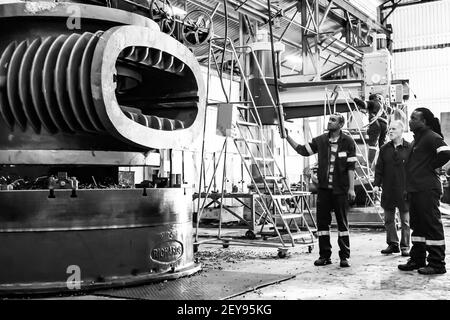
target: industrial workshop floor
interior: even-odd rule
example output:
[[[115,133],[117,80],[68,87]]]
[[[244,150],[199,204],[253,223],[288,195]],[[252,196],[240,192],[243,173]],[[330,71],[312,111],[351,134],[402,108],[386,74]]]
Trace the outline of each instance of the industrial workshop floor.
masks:
[[[308,300],[329,299],[337,300],[344,299],[384,299],[410,299],[414,300],[429,299],[450,299],[450,272],[444,275],[430,276],[419,275],[416,271],[412,272],[402,272],[397,269],[397,265],[407,260],[398,254],[390,255],[382,255],[378,252],[385,247],[385,234],[383,230],[353,229],[351,233],[351,267],[343,269],[339,267],[339,261],[337,253],[336,232],[332,233],[332,243],[334,251],[332,256],[333,264],[322,267],[314,267],[313,262],[318,256],[318,247],[314,248],[313,253],[308,253],[306,247],[290,248],[287,258],[278,258],[276,248],[267,248],[232,246],[225,249],[221,246],[206,244],[200,246],[196,256],[203,265],[203,272],[190,278],[206,276],[215,276],[219,272],[230,273],[235,272],[241,275],[247,272],[250,278],[257,274],[260,278],[260,284],[252,288],[247,288],[247,292],[242,290],[233,296],[233,292],[228,289],[220,296],[210,296],[203,299],[213,299],[252,300],[256,299],[273,300],[281,299],[286,300],[304,299]],[[447,263],[450,267],[450,219],[446,219]],[[64,299],[109,299],[114,298],[95,295],[77,296]],[[216,286],[222,286],[223,282],[218,282]]]
[[[450,299],[450,271],[444,275],[430,276],[424,276],[414,272],[402,272],[397,269],[397,265],[407,260],[398,254],[390,255],[380,255],[380,250],[385,248],[385,235],[384,230],[373,231],[367,230],[351,230],[351,267],[343,269],[339,267],[337,239],[337,232],[332,234],[333,256],[333,264],[321,267],[314,266],[313,262],[318,256],[318,247],[310,255],[305,248],[295,248],[290,250],[290,255],[284,259],[276,258],[276,249],[270,249],[231,247],[227,249],[207,246],[200,247],[198,255],[208,269],[222,268],[224,270],[239,270],[239,271],[295,275],[295,278],[254,290],[233,298],[237,300],[248,299],[287,300],[304,299],[308,300],[327,299],[339,300],[344,299]],[[450,265],[450,223],[446,226],[447,264]]]

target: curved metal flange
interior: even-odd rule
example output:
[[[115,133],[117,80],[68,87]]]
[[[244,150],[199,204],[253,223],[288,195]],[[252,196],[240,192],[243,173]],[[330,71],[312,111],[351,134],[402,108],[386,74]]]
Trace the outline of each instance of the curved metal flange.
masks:
[[[200,66],[192,52],[185,46],[171,37],[160,32],[153,32],[146,28],[135,26],[123,26],[112,28],[105,32],[99,40],[94,53],[91,72],[91,89],[96,110],[103,125],[109,133],[124,141],[148,148],[181,148],[192,145],[201,134],[202,124],[202,116],[204,112],[206,97]],[[173,131],[173,125],[169,125],[166,118],[167,125],[160,130],[145,126],[139,123],[138,119],[130,119],[121,109],[116,97],[116,85],[114,78],[117,60],[122,51],[128,47],[146,47],[163,52],[172,60],[171,56],[179,60],[185,65],[184,72],[190,71],[190,75],[195,84],[197,101],[195,114],[190,115],[195,119],[191,119],[189,125]],[[164,65],[172,67],[172,63],[166,61]]]
[[[60,165],[89,165],[94,163],[97,165],[107,165],[116,166],[120,165],[129,166],[160,166],[160,157],[159,153],[149,152],[145,153],[139,152],[106,151],[80,150],[53,150],[49,149],[43,150],[36,149],[30,150],[19,149],[21,150],[0,150],[0,163],[8,165],[28,165],[32,164],[47,165],[51,165],[56,163]]]

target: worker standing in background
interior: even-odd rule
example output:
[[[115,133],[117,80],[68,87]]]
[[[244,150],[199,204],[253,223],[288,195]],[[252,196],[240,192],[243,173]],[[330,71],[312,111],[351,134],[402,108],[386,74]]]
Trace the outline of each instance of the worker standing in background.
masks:
[[[331,264],[331,248],[330,237],[331,211],[334,210],[338,227],[338,244],[340,248],[339,254],[341,267],[349,267],[350,247],[349,234],[349,230],[347,218],[347,209],[348,205],[347,198],[351,201],[355,201],[354,180],[354,174],[356,158],[356,147],[354,141],[347,135],[342,132],[342,128],[345,122],[343,115],[339,114],[334,114],[330,116],[328,123],[328,132],[312,139],[312,142],[301,145],[297,143],[286,132],[286,138],[288,142],[297,152],[303,156],[310,156],[318,152],[318,187],[317,210],[317,219],[320,256],[314,263],[317,267]]]
[[[406,264],[397,265],[401,271],[409,271],[417,269],[419,273],[428,275],[445,273],[445,236],[439,208],[439,202],[442,195],[442,185],[436,170],[446,164],[450,159],[450,149],[443,140],[439,121],[428,108],[418,108],[411,114],[409,125],[414,134],[414,140],[412,144],[412,149],[408,158],[406,168],[406,185],[410,207],[410,214],[412,233],[412,246],[409,259]]]
[[[369,101],[364,101],[358,98],[353,98],[353,99],[357,106],[363,110],[367,110],[369,114],[369,123],[367,133],[369,137],[367,142],[369,147],[368,154],[368,166],[371,167],[378,149],[380,147],[384,144],[386,138],[387,130],[387,114],[384,108],[383,104],[383,98],[381,94],[371,94],[369,97]]]
[[[373,190],[375,194],[379,193],[380,187],[382,187],[381,202],[381,206],[384,210],[384,215],[386,234],[386,239],[388,246],[386,249],[380,250],[382,254],[400,253],[400,247],[402,256],[409,256],[410,238],[410,230],[408,204],[406,200],[406,187],[405,164],[412,146],[403,139],[404,125],[402,121],[398,120],[392,120],[388,129],[390,141],[382,146],[380,150],[375,169],[375,177]],[[397,207],[399,211],[401,223],[401,239],[399,248],[399,239],[397,233],[395,219]]]

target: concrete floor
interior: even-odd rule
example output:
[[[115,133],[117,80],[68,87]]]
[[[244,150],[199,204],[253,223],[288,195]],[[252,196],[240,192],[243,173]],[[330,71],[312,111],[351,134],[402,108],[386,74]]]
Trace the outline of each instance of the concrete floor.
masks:
[[[419,275],[417,271],[407,272],[399,271],[397,267],[398,263],[403,263],[408,259],[396,254],[387,256],[380,254],[380,250],[386,247],[384,230],[351,230],[351,268],[339,268],[337,237],[337,232],[332,232],[333,264],[321,267],[317,267],[312,264],[318,256],[318,247],[314,248],[313,252],[309,253],[306,247],[297,247],[289,249],[288,256],[282,259],[278,257],[276,248],[270,248],[231,246],[225,249],[218,245],[204,244],[200,246],[196,256],[203,265],[203,272],[214,270],[238,271],[242,272],[291,275],[296,275],[292,279],[258,289],[236,296],[231,300],[351,300],[359,299],[372,300],[395,300],[450,299],[450,225],[445,227],[446,236],[448,273],[443,275],[427,276]],[[116,300],[112,298],[92,295],[71,297],[56,297],[50,299],[77,300]]]
[[[332,233],[333,264],[321,267],[317,267],[312,264],[318,256],[317,246],[310,255],[305,248],[294,248],[290,250],[287,258],[281,259],[276,256],[276,249],[248,247],[232,247],[225,249],[219,246],[208,245],[200,246],[198,256],[204,264],[206,270],[216,268],[226,270],[238,270],[242,272],[257,273],[272,273],[296,275],[293,279],[259,289],[233,298],[235,300],[258,299],[274,300],[279,299],[288,300],[304,299],[308,300],[327,299],[367,299],[371,300],[394,299],[450,299],[450,271],[444,275],[424,276],[414,272],[403,272],[398,270],[397,265],[406,262],[407,258],[402,257],[398,254],[390,255],[380,255],[380,250],[386,248],[384,231],[352,230],[351,235],[351,268],[339,268],[337,237],[337,232]],[[447,265],[450,261],[450,227],[446,227],[447,257]]]

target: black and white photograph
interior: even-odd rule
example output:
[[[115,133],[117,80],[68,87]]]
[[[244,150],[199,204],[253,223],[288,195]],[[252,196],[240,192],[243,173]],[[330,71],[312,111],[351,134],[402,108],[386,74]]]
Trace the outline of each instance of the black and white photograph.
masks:
[[[436,301],[450,300],[450,250],[450,0],[0,0],[0,305],[14,302],[16,308],[26,301],[85,301],[118,304],[137,300],[161,311],[170,319],[280,319],[283,313],[302,317],[301,307],[311,303],[316,313],[330,302]]]

